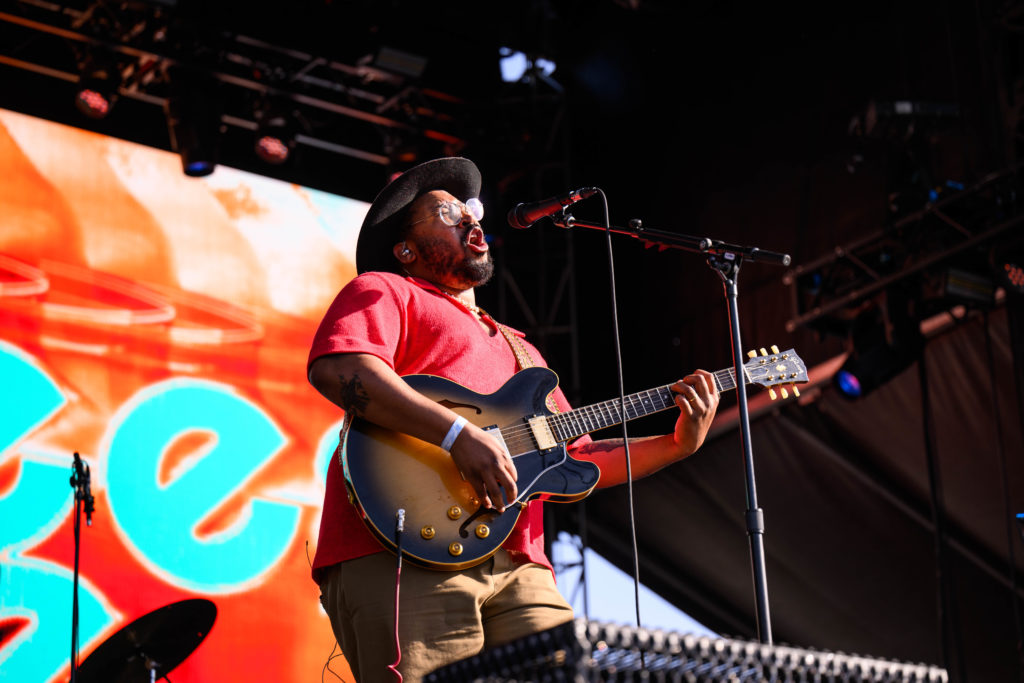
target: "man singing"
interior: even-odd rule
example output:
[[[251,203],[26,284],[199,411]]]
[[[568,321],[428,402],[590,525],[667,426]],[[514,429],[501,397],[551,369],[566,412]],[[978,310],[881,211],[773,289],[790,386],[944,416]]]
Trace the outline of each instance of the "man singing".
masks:
[[[413,390],[401,376],[423,374],[445,378],[480,394],[494,394],[518,371],[531,365],[546,366],[539,352],[516,331],[504,326],[475,305],[475,288],[488,282],[495,269],[481,225],[480,172],[470,160],[444,157],[418,165],[390,182],[375,199],[362,225],[355,255],[359,275],[340,291],[318,328],[308,360],[308,378],[320,393],[352,416],[440,447],[450,453],[452,465],[473,488],[481,505],[501,511],[518,496],[516,467],[499,440],[445,406]],[[466,570],[440,571],[405,564],[401,576],[397,644],[401,652],[399,670],[406,681],[416,681],[437,668],[572,619],[572,610],[556,589],[549,560],[544,553],[542,503],[534,499],[521,513],[515,527],[493,555]],[[397,680],[390,668],[397,658],[395,628],[396,561],[367,529],[346,493],[342,467],[335,456],[330,466],[313,574],[339,644],[359,683]],[[703,443],[719,402],[711,373],[699,369],[671,386],[680,412],[672,435],[630,439],[633,478],[638,479],[691,454]],[[569,446],[573,458],[593,462],[600,470],[600,487],[627,481],[622,440],[591,441],[585,436]],[[548,399],[549,406],[562,412],[571,409],[559,388]]]

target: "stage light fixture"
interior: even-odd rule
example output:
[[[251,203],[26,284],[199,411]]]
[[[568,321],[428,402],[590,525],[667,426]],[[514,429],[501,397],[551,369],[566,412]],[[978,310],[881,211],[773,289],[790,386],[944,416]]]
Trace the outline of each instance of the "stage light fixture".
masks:
[[[387,46],[382,45],[371,59],[373,67],[396,75],[413,79],[420,79],[428,63],[428,58]]]
[[[845,362],[833,378],[834,385],[845,398],[852,400],[864,397],[911,366],[919,356],[919,352],[909,348],[891,346],[883,342],[875,346],[855,351]]]
[[[1024,296],[1024,238],[1018,238],[1006,244],[998,245],[991,250],[990,257],[990,265],[997,281],[1008,293],[1013,293]]]
[[[1024,294],[1024,266],[1014,263],[1008,262],[1004,262],[1001,266],[1003,284],[1008,289],[1018,294]]]
[[[994,305],[996,285],[988,269],[957,267],[950,266],[943,270],[941,278],[942,282],[941,293],[944,299],[953,302],[988,308]]]
[[[886,294],[882,302],[873,304],[857,316],[850,330],[851,352],[847,359],[833,378],[833,384],[844,398],[855,400],[866,396],[910,367],[921,355],[924,343],[919,324],[907,314],[908,301],[901,296],[893,296],[891,292]]]
[[[266,163],[278,165],[286,163],[293,155],[293,151],[296,145],[296,135],[298,127],[295,115],[287,112],[268,110],[260,119],[256,133],[254,145],[255,154]]]
[[[75,99],[75,104],[79,111],[90,118],[97,119],[101,119],[107,116],[112,108],[114,103],[114,97],[107,91],[93,87],[81,87],[76,94]]]
[[[499,65],[503,83],[518,83],[529,73],[545,78],[550,77],[557,67],[554,62],[544,58],[531,59],[524,52],[514,50],[508,47],[499,47]]]
[[[74,100],[76,108],[87,117],[98,120],[106,117],[115,105],[121,83],[121,75],[116,64],[109,60],[90,54],[79,66],[79,79]]]
[[[221,120],[220,113],[219,94],[214,81],[192,72],[177,72],[172,77],[172,93],[166,103],[165,108],[172,148],[181,157],[184,174],[191,177],[202,177],[214,172],[218,159]]]

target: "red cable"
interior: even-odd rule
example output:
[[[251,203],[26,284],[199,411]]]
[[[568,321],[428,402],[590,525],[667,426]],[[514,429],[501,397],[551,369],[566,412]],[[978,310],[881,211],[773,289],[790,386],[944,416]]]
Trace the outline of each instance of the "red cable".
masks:
[[[399,509],[397,516],[397,527],[396,531],[397,541],[397,559],[395,592],[394,611],[394,638],[396,654],[397,658],[393,664],[389,665],[388,669],[393,671],[399,683],[403,681],[402,674],[396,669],[401,661],[401,650],[399,636],[399,609],[400,583],[402,566],[401,535],[404,528],[404,521],[405,513],[404,509]]]

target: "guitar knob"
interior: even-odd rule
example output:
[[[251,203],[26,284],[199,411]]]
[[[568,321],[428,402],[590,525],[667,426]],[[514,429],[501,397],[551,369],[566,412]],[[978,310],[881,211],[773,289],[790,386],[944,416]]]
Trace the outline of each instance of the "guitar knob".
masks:
[[[477,537],[483,539],[488,537],[490,532],[489,527],[484,524],[480,524],[475,528],[475,533]]]
[[[453,556],[457,556],[461,555],[463,551],[463,547],[461,543],[457,542],[452,542],[448,548],[449,553]]]
[[[456,520],[461,517],[462,509],[458,506],[454,505],[449,508],[447,512],[447,516],[452,520]]]
[[[425,525],[421,530],[421,537],[426,540],[430,540],[434,538],[436,534],[435,528],[431,525]]]

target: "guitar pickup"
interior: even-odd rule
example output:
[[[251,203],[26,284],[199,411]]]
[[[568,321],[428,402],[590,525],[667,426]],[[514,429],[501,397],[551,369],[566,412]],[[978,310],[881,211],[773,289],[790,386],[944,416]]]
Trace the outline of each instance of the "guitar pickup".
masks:
[[[527,423],[532,433],[539,450],[546,450],[556,447],[558,443],[551,430],[546,415],[540,415],[526,419]]]

